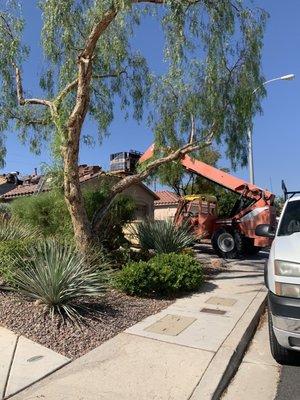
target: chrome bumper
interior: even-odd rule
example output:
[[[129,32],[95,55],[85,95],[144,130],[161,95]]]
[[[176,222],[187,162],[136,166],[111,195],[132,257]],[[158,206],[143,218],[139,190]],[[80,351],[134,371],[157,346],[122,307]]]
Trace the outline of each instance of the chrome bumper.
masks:
[[[294,350],[300,351],[300,319],[289,318],[272,315],[273,327],[275,335],[280,345],[287,348]]]
[[[300,319],[289,318],[276,316],[272,315],[273,325],[275,328],[290,332],[296,334],[300,334]]]

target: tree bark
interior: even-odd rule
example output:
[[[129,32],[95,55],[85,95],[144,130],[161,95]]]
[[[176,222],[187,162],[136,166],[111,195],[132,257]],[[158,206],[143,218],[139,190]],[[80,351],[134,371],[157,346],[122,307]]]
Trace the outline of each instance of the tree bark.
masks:
[[[81,190],[78,164],[79,158],[80,138],[82,126],[86,116],[90,99],[89,95],[90,91],[89,89],[92,72],[92,63],[91,59],[86,60],[78,59],[79,73],[76,103],[72,113],[69,118],[67,126],[67,139],[65,144],[62,148],[62,154],[64,162],[64,189],[65,199],[70,213],[74,231],[75,241],[79,249],[86,254],[90,247],[93,239],[91,225],[88,219]]]

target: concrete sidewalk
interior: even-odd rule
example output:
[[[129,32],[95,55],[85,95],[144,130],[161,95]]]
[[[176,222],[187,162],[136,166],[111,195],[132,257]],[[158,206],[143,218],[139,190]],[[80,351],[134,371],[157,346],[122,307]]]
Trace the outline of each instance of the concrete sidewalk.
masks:
[[[8,330],[0,327],[0,399],[6,398],[14,394],[53,372],[70,361],[66,358],[22,336],[19,336]]]
[[[243,344],[251,332],[250,328],[257,318],[258,310],[262,308],[266,295],[263,285],[263,259],[239,262],[231,262],[227,272],[221,274],[205,284],[200,293],[179,299],[171,306],[157,314],[149,317],[48,377],[17,395],[13,399],[31,400],[42,398],[46,400],[176,400],[197,399],[201,400],[213,398],[216,389],[228,374],[228,363],[236,364],[236,355],[242,351],[241,343]]]

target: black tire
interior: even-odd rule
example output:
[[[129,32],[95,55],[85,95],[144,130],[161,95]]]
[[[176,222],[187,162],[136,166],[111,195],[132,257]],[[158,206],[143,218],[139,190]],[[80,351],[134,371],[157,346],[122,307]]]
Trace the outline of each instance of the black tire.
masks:
[[[253,239],[245,237],[243,238],[244,244],[244,251],[245,255],[257,255],[262,248],[260,247],[254,246],[254,242]]]
[[[242,254],[243,256],[244,250],[243,242],[241,234],[237,231],[228,230],[224,228],[220,228],[220,229],[214,232],[211,240],[213,248],[218,255],[223,258],[228,259],[233,259],[240,258]],[[227,240],[227,245],[226,243]]]
[[[295,352],[284,347],[279,344],[275,335],[273,328],[272,318],[269,309],[268,310],[268,317],[269,337],[270,347],[273,358],[280,364],[283,365],[294,365],[295,361]]]

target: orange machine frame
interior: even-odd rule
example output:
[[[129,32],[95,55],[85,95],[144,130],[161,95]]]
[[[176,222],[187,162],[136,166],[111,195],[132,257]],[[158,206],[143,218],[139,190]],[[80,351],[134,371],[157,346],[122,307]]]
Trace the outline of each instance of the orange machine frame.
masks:
[[[188,155],[184,155],[179,161],[186,170],[197,174],[227,189],[240,195],[242,199],[247,199],[247,204],[236,209],[233,214],[227,218],[219,219],[215,218],[214,222],[209,229],[207,236],[211,237],[216,230],[222,227],[237,229],[244,237],[252,239],[254,246],[261,247],[266,247],[270,245],[270,238],[261,237],[255,236],[255,229],[258,224],[268,224],[275,225],[276,221],[276,215],[274,205],[275,195],[267,190],[264,190],[254,185],[223,171],[198,160],[192,158]],[[154,154],[154,144],[143,154],[139,161],[140,163],[149,160]],[[204,227],[199,226],[200,232]]]

